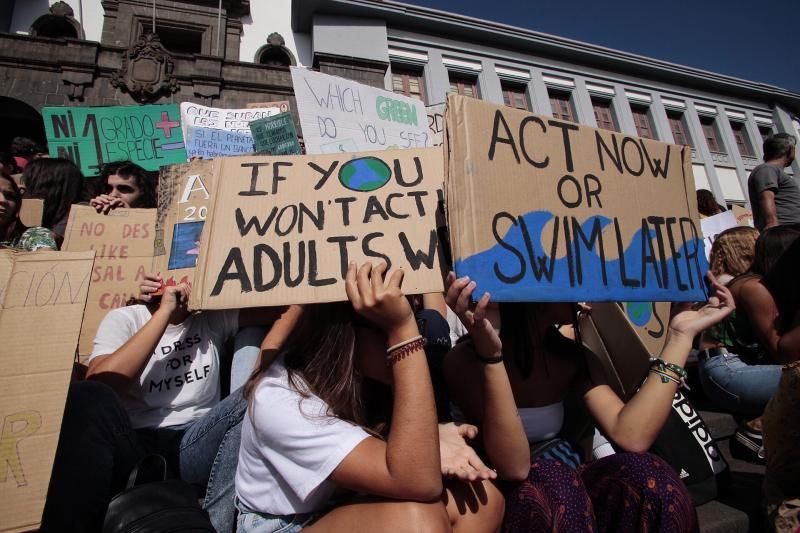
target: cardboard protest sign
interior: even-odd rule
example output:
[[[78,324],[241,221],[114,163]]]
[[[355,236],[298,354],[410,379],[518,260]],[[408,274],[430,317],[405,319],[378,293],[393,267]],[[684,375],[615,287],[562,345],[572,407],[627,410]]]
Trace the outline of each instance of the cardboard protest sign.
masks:
[[[281,114],[253,121],[249,124],[254,140],[256,152],[272,155],[288,155],[301,153],[299,142],[292,117],[290,113],[281,113]]]
[[[291,67],[292,76],[303,138],[309,154],[365,151],[404,148],[419,148],[433,146],[428,128],[424,104],[418,100],[355,82],[350,80],[296,67]]]
[[[281,113],[280,102],[274,104],[267,104],[268,107],[232,109],[211,107],[184,101],[180,106],[181,119],[183,126],[184,136],[187,140],[187,152],[190,157],[199,156],[207,159],[229,155],[241,155],[254,152],[254,145],[248,122]]]
[[[126,160],[130,160],[148,170],[156,170],[163,165],[183,162],[187,159],[178,106],[173,104],[155,105],[98,107],[44,107],[43,117],[50,155],[54,157],[64,157],[73,161],[86,176],[96,175],[105,163]]]
[[[444,116],[446,104],[442,103],[434,105],[427,106],[426,109],[428,120],[429,133],[430,133],[433,146],[441,146],[444,141]]]
[[[41,226],[43,216],[44,200],[39,198],[25,198],[20,209],[19,216],[20,219],[23,224],[28,227],[32,227]]]
[[[703,277],[707,269],[698,221],[690,152],[682,147],[576,124],[451,94],[446,115],[447,178],[446,187],[449,226],[456,272],[478,281],[477,295],[487,290],[496,301],[676,301],[705,299]]]
[[[0,338],[2,342],[3,365],[0,369],[0,457],[0,512],[3,518],[0,531],[28,531],[38,529],[50,479],[77,342],[91,275],[94,253],[44,252],[25,253],[3,250],[0,254]]]
[[[165,285],[173,285],[181,283],[193,284],[195,267],[199,253],[198,244],[211,201],[211,193],[219,165],[219,160],[199,160],[186,164],[163,167],[159,179],[159,189],[152,271],[162,275]]]
[[[754,227],[753,215],[752,210],[741,207],[737,205],[733,205],[731,209],[736,217],[736,221],[738,225]]]
[[[283,101],[262,102],[252,103],[248,103],[246,106],[247,109],[260,108],[272,108],[276,107],[280,109],[280,113],[289,112],[291,108],[289,100],[281,100]]]
[[[726,211],[715,215],[701,219],[701,227],[704,238],[704,243],[706,259],[709,260],[712,245],[719,234],[726,230],[737,226],[736,216],[733,211]]]
[[[274,157],[260,156],[220,159],[211,194],[213,202],[205,224],[190,305],[191,309],[221,309],[346,300],[344,281],[349,261],[386,261],[392,270],[401,266],[406,271],[402,289],[408,294],[434,292],[443,290],[437,250],[436,214],[443,173],[441,150],[425,149],[346,154]]]
[[[98,326],[109,310],[124,306],[131,297],[137,297],[139,293],[139,283],[150,270],[152,259],[155,219],[156,213],[155,209],[114,209],[107,215],[98,214],[91,206],[73,205],[70,211],[62,250],[73,252],[95,250],[96,256],[80,337],[79,352],[82,357],[90,354]]]
[[[656,357],[661,351],[666,341],[666,335],[669,323],[671,307],[671,302],[622,302],[620,305],[631,325],[650,354]]]

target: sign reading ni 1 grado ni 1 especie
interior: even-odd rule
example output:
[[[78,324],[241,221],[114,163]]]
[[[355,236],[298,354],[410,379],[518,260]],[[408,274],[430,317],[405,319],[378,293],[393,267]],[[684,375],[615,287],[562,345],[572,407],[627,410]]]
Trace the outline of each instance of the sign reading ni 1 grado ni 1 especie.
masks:
[[[160,166],[185,162],[187,158],[178,104],[93,107],[47,107],[43,109],[43,117],[50,155],[54,157],[62,157],[72,160],[86,176],[98,175],[105,163],[117,161],[130,160],[148,170],[158,170]]]
[[[704,277],[707,267],[699,226],[689,148],[585,126],[452,95],[446,113],[448,173],[446,185],[450,234],[457,275],[467,275],[477,282],[477,296],[488,290],[496,301],[698,301],[706,299]]]

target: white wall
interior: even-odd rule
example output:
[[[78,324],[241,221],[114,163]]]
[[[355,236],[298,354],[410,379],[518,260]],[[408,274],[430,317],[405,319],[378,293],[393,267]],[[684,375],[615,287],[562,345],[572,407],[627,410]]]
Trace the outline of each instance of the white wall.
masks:
[[[267,41],[267,37],[275,31],[285,38],[285,45],[295,57],[299,66],[310,65],[312,61],[311,56],[311,39],[309,34],[294,34],[291,28],[291,0],[250,1],[250,16],[242,18],[243,30],[240,47],[240,61],[254,62],[256,53]]]
[[[102,33],[104,14],[101,4],[101,0],[65,0],[73,9],[75,19],[81,23],[87,40],[100,41]],[[54,4],[59,0],[17,0],[14,6],[10,29],[11,33],[21,32],[26,33],[30,30],[32,23],[39,17],[48,13],[50,5]]]

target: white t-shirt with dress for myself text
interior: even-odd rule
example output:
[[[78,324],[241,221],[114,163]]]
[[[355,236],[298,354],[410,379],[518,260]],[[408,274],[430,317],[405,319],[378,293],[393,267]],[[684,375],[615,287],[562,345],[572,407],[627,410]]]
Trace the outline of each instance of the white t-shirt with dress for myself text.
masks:
[[[227,339],[236,334],[238,327],[238,310],[223,311],[207,311],[191,315],[180,324],[168,326],[138,379],[121,398],[135,428],[154,427],[167,427],[183,424],[202,416],[220,401],[219,368],[219,350]],[[152,315],[145,305],[134,305],[113,310],[108,313],[99,326],[90,360],[98,356],[112,354],[123,345],[150,320]]]

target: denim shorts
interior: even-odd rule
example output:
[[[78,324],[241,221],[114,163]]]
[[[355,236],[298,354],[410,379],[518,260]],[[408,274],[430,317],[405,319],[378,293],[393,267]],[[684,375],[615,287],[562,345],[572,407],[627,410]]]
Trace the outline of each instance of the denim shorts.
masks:
[[[298,533],[302,531],[304,527],[309,525],[319,517],[319,513],[305,513],[279,516],[241,510],[241,506],[237,500],[237,507],[239,511],[237,522],[237,533]]]

